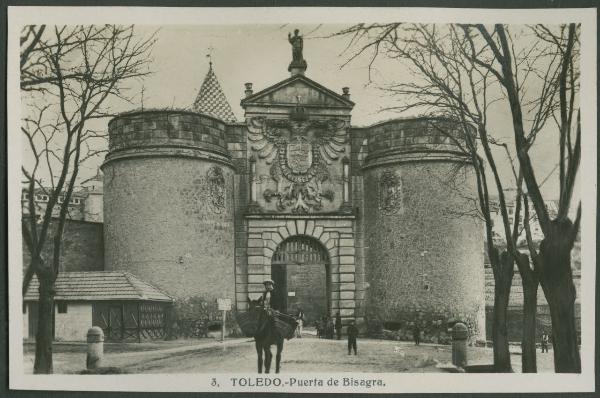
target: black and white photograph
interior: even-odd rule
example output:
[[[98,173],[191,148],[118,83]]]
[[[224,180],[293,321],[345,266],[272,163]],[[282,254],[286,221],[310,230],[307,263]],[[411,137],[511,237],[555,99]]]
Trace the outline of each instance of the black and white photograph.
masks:
[[[401,392],[542,392],[594,390],[596,243],[596,9],[519,10],[364,8],[271,8],[10,7],[8,11],[8,204],[10,388],[29,390],[396,393]]]

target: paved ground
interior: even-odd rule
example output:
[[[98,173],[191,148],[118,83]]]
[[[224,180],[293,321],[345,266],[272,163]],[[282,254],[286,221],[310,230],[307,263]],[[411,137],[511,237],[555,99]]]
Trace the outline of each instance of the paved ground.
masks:
[[[357,356],[347,356],[346,341],[316,339],[310,335],[300,339],[294,339],[285,342],[282,358],[282,372],[411,372],[416,373],[441,371],[435,366],[437,362],[445,363],[451,361],[451,346],[428,345],[424,344],[417,347],[410,343],[368,339],[360,339],[358,345],[359,351]],[[256,372],[257,359],[253,341],[249,339],[231,339],[224,343],[211,339],[201,339],[135,344],[105,344],[105,358],[104,365],[118,367],[128,373],[203,373]],[[55,373],[77,373],[85,368],[86,344],[56,344],[54,350],[54,363]],[[490,348],[469,347],[469,364],[488,364],[492,362],[492,352]],[[538,354],[538,367],[540,372],[553,372],[552,353]],[[33,366],[33,353],[31,345],[25,345],[25,369],[30,373]],[[514,347],[512,361],[514,372],[520,372],[521,357],[518,353],[518,347]]]

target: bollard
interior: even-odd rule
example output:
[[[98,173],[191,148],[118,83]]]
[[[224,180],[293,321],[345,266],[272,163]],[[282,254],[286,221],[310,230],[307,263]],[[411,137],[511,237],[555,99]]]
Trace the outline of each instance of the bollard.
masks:
[[[461,368],[465,368],[467,364],[467,346],[468,330],[467,326],[463,323],[457,322],[452,328],[452,361],[453,365]]]
[[[103,355],[103,347],[104,337],[102,329],[100,327],[94,326],[88,330],[87,335],[87,353],[86,366],[88,370],[98,369],[101,365]]]

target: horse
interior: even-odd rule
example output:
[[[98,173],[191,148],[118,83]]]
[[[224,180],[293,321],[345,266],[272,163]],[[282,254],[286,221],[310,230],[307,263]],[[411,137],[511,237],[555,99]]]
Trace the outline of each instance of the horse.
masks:
[[[284,338],[290,338],[290,336],[285,336],[280,329],[276,327],[274,316],[282,316],[282,314],[270,315],[268,311],[264,308],[260,300],[249,300],[249,309],[247,313],[238,314],[238,322],[247,336],[254,337],[256,350],[258,357],[258,374],[262,373],[263,369],[263,352],[264,354],[264,369],[267,374],[270,372],[272,357],[271,346],[275,344],[277,349],[275,360],[275,373],[280,373],[280,368],[281,356],[284,343]]]

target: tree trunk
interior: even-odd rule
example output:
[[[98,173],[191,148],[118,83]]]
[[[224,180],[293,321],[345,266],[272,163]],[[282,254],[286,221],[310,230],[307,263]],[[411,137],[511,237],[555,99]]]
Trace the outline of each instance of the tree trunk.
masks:
[[[495,261],[499,262],[496,267],[498,271],[495,275],[494,304],[493,343],[494,368],[496,372],[508,373],[512,371],[509,347],[507,324],[507,312],[512,281],[514,273],[514,267],[512,259],[505,251],[502,255],[493,260],[490,255],[490,261]]]
[[[38,272],[39,286],[39,306],[35,353],[34,374],[53,374],[52,348],[53,338],[54,294],[54,285],[53,278],[45,276]]]
[[[522,346],[522,373],[537,373],[536,348],[536,328],[537,302],[538,280],[532,275],[526,277],[522,276],[523,294],[524,294],[523,311]]]
[[[571,266],[571,251],[573,244],[573,234],[569,227],[573,225],[567,220],[561,223],[557,221],[552,221],[550,234],[540,243],[540,252],[541,270],[540,281],[549,306],[552,322],[552,341],[554,354],[555,372],[560,373],[581,373],[581,365],[575,317],[575,304],[576,292],[573,282]]]

